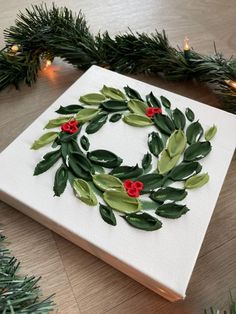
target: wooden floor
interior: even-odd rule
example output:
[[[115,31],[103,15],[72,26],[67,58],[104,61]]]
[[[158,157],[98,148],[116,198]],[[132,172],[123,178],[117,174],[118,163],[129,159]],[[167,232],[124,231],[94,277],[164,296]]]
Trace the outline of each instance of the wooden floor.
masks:
[[[10,242],[10,248],[22,263],[22,273],[42,276],[41,285],[45,296],[56,292],[55,300],[58,312],[64,314],[84,313],[89,314],[106,313],[147,314],[151,313],[166,314],[193,314],[203,313],[203,309],[211,304],[223,308],[227,302],[229,289],[236,288],[236,201],[235,197],[236,185],[236,157],[232,162],[222,190],[187,291],[187,299],[175,304],[170,303],[108,265],[62,238],[4,203],[0,203],[0,221]],[[134,30],[148,32],[165,29],[172,43],[182,45],[183,38],[187,35],[190,39],[193,47],[201,52],[208,53],[213,51],[213,40],[219,49],[228,57],[236,51],[236,0],[157,0],[130,0],[126,1],[116,0],[93,1],[89,0],[57,0],[58,5],[66,5],[76,11],[82,9],[93,32],[108,30],[113,34],[126,31],[128,27]],[[22,87],[20,91],[9,89],[0,93],[0,149],[2,150],[79,77],[82,73],[63,63],[58,60],[50,71],[42,73],[37,83],[32,88]],[[139,79],[218,107],[218,102],[207,88],[191,83],[168,83],[156,78],[138,76]],[[32,3],[41,3],[41,1],[17,0],[1,1],[0,41],[3,46],[2,30],[13,23],[17,12]]]

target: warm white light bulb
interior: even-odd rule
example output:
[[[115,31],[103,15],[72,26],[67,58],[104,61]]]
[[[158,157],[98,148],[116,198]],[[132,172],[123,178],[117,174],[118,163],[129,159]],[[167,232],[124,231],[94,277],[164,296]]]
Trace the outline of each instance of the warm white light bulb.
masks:
[[[236,82],[231,80],[225,80],[226,84],[236,89]]]
[[[15,53],[19,51],[19,46],[15,44],[15,46],[14,44],[11,48],[11,51]]]
[[[190,38],[186,37],[184,39],[184,48],[185,52],[186,50],[190,50],[189,39]]]
[[[45,68],[46,66],[46,68],[50,66],[51,66],[52,62],[51,60],[46,60]]]

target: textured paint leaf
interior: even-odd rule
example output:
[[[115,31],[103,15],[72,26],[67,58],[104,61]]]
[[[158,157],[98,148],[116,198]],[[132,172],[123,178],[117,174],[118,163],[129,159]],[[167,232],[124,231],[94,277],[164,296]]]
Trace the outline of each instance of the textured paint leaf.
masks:
[[[100,111],[100,109],[88,108],[84,108],[86,109],[81,109],[76,116],[76,121],[77,119],[80,123],[84,123],[89,121],[96,117]]]
[[[167,146],[167,150],[171,158],[177,155],[181,155],[183,152],[185,148],[187,143],[187,139],[185,133],[180,129],[173,132],[170,137]]]
[[[60,126],[64,123],[68,121],[74,117],[72,116],[63,116],[55,119],[49,120],[49,121],[44,128],[47,129],[55,128]]]
[[[123,92],[118,89],[112,87],[108,87],[105,85],[104,85],[101,91],[101,92],[105,97],[115,100],[126,100],[126,97]]]
[[[71,169],[76,176],[77,177],[86,180],[91,180],[92,176],[90,174],[94,172],[93,168],[90,168],[90,166],[85,160],[86,157],[79,153],[73,153],[69,155],[69,159],[68,161],[70,169]],[[85,161],[83,162],[81,164],[81,160]],[[81,157],[78,157],[79,156]],[[89,171],[90,170],[92,171]]]
[[[70,155],[75,152],[83,155],[83,153],[78,144],[75,140],[73,140],[69,142],[62,142],[61,145],[61,154],[63,158],[65,164],[68,164],[68,159],[69,155]]]
[[[50,132],[43,134],[39,139],[35,141],[31,147],[31,149],[36,150],[41,148],[42,147],[43,147],[52,142],[57,138],[59,133],[57,132]]]
[[[90,143],[88,138],[84,135],[83,135],[80,140],[80,143],[83,149],[87,151],[88,151],[89,147],[90,147]]]
[[[158,170],[160,174],[163,174],[168,172],[175,167],[180,157],[180,155],[176,155],[172,157],[171,158],[167,150],[165,150],[167,149],[163,150],[158,161]]]
[[[162,226],[162,222],[156,218],[144,212],[145,213],[135,213],[123,216],[127,223],[134,227],[138,229],[149,231],[152,231],[160,229]]]
[[[159,131],[165,134],[170,135],[171,135],[175,129],[175,126],[171,119],[167,116],[166,115],[158,114],[159,115],[154,115],[154,122]]]
[[[124,111],[128,109],[128,106],[126,101],[109,100],[107,101],[102,103],[101,106],[103,109],[104,110],[109,112],[113,112]]]
[[[146,116],[144,116],[136,114],[128,114],[123,117],[123,121],[128,124],[132,126],[140,127],[144,127],[149,126],[153,124],[152,120]]]
[[[112,152],[105,150],[95,150],[91,152],[88,152],[87,154],[87,158],[88,156],[89,160],[98,165],[108,168],[114,168],[119,166],[123,161],[122,159]]]
[[[190,122],[194,121],[195,117],[194,113],[190,108],[186,108],[185,113],[185,114],[187,118]]]
[[[89,105],[97,105],[103,102],[103,100],[104,102],[106,98],[103,94],[95,93],[91,93],[89,94],[88,94],[81,96],[79,100],[83,103]]]
[[[156,214],[162,217],[174,219],[181,217],[182,215],[188,213],[186,212],[190,210],[185,206],[187,205],[183,205],[172,203],[166,203],[168,204],[164,204],[158,207],[156,211]]]
[[[203,129],[200,123],[198,121],[189,125],[186,131],[187,141],[190,145],[195,143],[199,141],[203,134]]]
[[[75,104],[71,104],[73,105],[64,106],[66,107],[60,106],[60,108],[56,111],[55,111],[56,113],[61,114],[74,114],[79,113],[77,112],[85,107]]]
[[[91,173],[89,174],[94,174],[94,170],[93,166],[87,157],[83,154],[76,152],[72,152],[70,155],[70,159],[73,158],[80,167],[85,171]]]
[[[85,130],[87,134],[91,134],[96,132],[106,123],[108,116],[108,114],[103,112],[101,112],[94,118],[93,118],[87,126]]]
[[[148,146],[150,151],[154,156],[158,157],[158,156],[163,149],[164,147],[163,141],[162,140],[157,132],[153,132],[148,135]]]
[[[124,87],[125,92],[127,96],[131,99],[138,99],[142,101],[142,97],[140,95],[137,91],[133,89],[128,86]]]
[[[183,189],[176,188],[170,187],[165,187],[167,188],[162,188],[156,191],[153,191],[150,196],[151,199],[158,202],[164,202],[168,200],[175,201],[180,201],[184,199],[187,195],[187,192]]]
[[[142,175],[143,171],[142,169],[138,167],[138,163],[137,165],[133,167],[131,166],[120,166],[113,169],[110,173],[112,175],[116,176],[116,177],[121,179],[121,180],[134,178],[139,176]]]
[[[61,157],[61,153],[60,149],[55,151],[50,152],[43,156],[43,160],[39,162],[36,166],[34,171],[34,175],[38,175],[46,171],[52,167],[60,158]]]
[[[106,206],[102,204],[100,204],[99,207],[99,209],[102,219],[109,224],[114,226],[118,223],[116,223],[116,219],[114,214],[112,210],[109,206]]]
[[[195,175],[189,178],[185,183],[185,188],[190,189],[199,188],[206,184],[209,180],[209,176],[208,173],[202,173],[204,174],[196,175]]]
[[[131,213],[139,211],[141,206],[139,200],[136,198],[128,196],[128,195],[126,192],[114,191],[109,190],[111,191],[106,191],[103,195],[105,201],[111,208],[120,212],[127,213]]]
[[[159,174],[152,173],[150,174],[143,175],[137,178],[137,180],[141,181],[144,185],[144,189],[141,191],[141,195],[142,194],[153,191],[153,190],[162,186],[163,178],[163,176]]]
[[[81,179],[75,179],[73,184],[73,188],[77,197],[83,202],[87,204],[87,205],[94,206],[98,204],[98,202],[95,194],[89,184],[85,181]]]
[[[198,142],[191,145],[187,148],[184,154],[184,161],[195,161],[203,158],[209,154],[211,150],[211,146],[210,142],[206,141],[207,142]]]
[[[173,121],[176,128],[176,129],[180,129],[184,130],[186,124],[186,120],[184,114],[177,108],[173,110]]]
[[[146,100],[149,106],[160,108],[161,108],[161,104],[159,100],[155,97],[153,93],[152,92],[146,96]]]
[[[151,154],[147,152],[144,156],[142,160],[142,167],[145,171],[146,170],[151,166],[152,159],[152,155]]]
[[[205,137],[206,141],[209,141],[214,138],[215,135],[217,131],[217,128],[214,124],[212,127],[208,129],[205,133]]]
[[[170,108],[171,107],[171,103],[170,102],[166,97],[162,96],[160,96],[161,101],[163,106],[166,108]]]
[[[113,123],[117,122],[118,121],[122,118],[122,114],[118,113],[115,114],[114,114],[110,117],[109,121]]]
[[[96,187],[102,191],[113,190],[125,191],[124,190],[124,189],[122,181],[118,178],[112,175],[107,174],[103,173],[104,174],[97,174],[93,176],[93,181]]]
[[[146,109],[149,107],[144,102],[137,99],[131,99],[128,103],[128,107],[132,113],[142,115],[146,116]]]
[[[55,194],[55,196],[60,196],[64,191],[65,190],[68,178],[68,171],[66,167],[62,164],[58,170],[56,172],[54,182],[53,190]]]
[[[181,163],[172,170],[170,174],[170,178],[174,181],[182,181],[187,179],[193,175],[196,174],[201,171],[202,167],[198,162],[190,162],[188,163]]]

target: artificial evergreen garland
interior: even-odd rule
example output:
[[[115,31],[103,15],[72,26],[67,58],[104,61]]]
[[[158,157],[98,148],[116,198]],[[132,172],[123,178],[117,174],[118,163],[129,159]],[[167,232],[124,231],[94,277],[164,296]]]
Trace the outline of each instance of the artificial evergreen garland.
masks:
[[[153,34],[135,33],[130,32],[111,38],[108,32],[94,36],[89,31],[84,17],[81,13],[75,14],[66,8],[58,8],[54,5],[50,10],[44,5],[35,6],[19,14],[14,26],[4,31],[6,45],[0,53],[0,90],[13,83],[17,87],[22,80],[29,85],[36,81],[37,75],[41,67],[41,59],[46,57],[52,60],[55,55],[72,64],[76,67],[84,70],[94,64],[106,67],[118,72],[133,73],[149,73],[161,75],[170,80],[179,80],[194,79],[200,82],[204,82],[211,86],[213,91],[221,98],[223,109],[236,113],[236,58],[227,59],[215,49],[214,55],[203,55],[188,47],[184,50],[173,48],[170,44],[164,31],[161,33],[157,32]]]

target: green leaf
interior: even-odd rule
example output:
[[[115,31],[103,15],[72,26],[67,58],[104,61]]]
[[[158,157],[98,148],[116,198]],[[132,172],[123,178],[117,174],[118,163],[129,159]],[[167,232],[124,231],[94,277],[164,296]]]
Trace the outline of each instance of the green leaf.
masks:
[[[210,142],[206,141],[207,142],[198,142],[191,145],[187,148],[184,154],[184,161],[195,161],[203,158],[209,154],[211,150],[211,146]]]
[[[43,156],[43,160],[39,162],[36,166],[34,171],[34,175],[38,175],[46,171],[52,167],[60,158],[61,157],[61,153],[60,149],[55,151],[50,152]]]
[[[141,175],[142,175],[143,171],[142,169],[138,167],[138,163],[137,165],[133,167],[131,166],[120,166],[113,169],[110,173],[112,175],[116,176],[116,177],[121,179],[121,180],[133,178],[137,177]]]
[[[122,116],[123,115],[119,113],[115,113],[117,114],[113,114],[110,118],[109,121],[113,123],[114,123],[120,120]]]
[[[137,99],[130,99],[132,100],[128,101],[128,107],[132,113],[133,112],[135,114],[142,115],[146,116],[146,109],[149,107],[144,102]]]
[[[96,187],[102,191],[113,190],[114,190],[124,191],[124,189],[122,181],[116,177],[115,176],[103,173],[101,174],[97,174],[93,176],[93,181]]]
[[[98,105],[104,101],[105,101],[106,97],[104,95],[97,93],[92,93],[88,94],[81,96],[79,100],[83,103],[89,105]]]
[[[119,166],[123,161],[122,159],[112,152],[105,150],[95,150],[91,152],[88,152],[87,155],[88,159],[95,164],[108,168],[114,168]]]
[[[93,118],[87,126],[85,130],[87,134],[91,134],[96,132],[106,123],[108,116],[108,114],[103,112],[101,112],[94,118]]]
[[[69,121],[69,120],[73,118],[73,116],[63,116],[58,118],[50,120],[49,121],[44,128],[44,129],[48,129],[55,128],[60,126],[64,123]]]
[[[62,114],[74,114],[79,113],[77,112],[84,108],[84,107],[79,105],[73,104],[72,105],[64,106],[66,107],[60,106],[60,108],[54,112],[57,112],[55,113]]]
[[[170,102],[166,97],[162,96],[160,96],[160,97],[162,104],[164,107],[169,109],[171,107],[171,103]]]
[[[33,146],[32,144],[31,149],[35,150],[40,149],[40,148],[45,146],[54,141],[58,136],[59,132],[50,132],[43,134],[38,140],[34,141]]]
[[[116,223],[116,219],[114,214],[112,210],[109,206],[106,206],[102,204],[100,204],[99,207],[99,209],[102,219],[109,224],[114,226],[118,223]]]
[[[151,199],[158,202],[163,202],[167,200],[177,201],[181,201],[182,200],[187,196],[187,192],[183,189],[176,188],[170,187],[165,187],[167,188],[162,188],[157,191],[153,191],[150,196]]]
[[[175,167],[180,157],[180,154],[172,157],[171,158],[167,150],[165,150],[167,149],[163,150],[158,161],[158,170],[160,174],[163,174],[168,172]]]
[[[208,129],[205,133],[205,140],[208,141],[209,141],[214,138],[215,135],[217,131],[217,128],[214,124],[212,127]]]
[[[97,205],[98,203],[96,196],[89,184],[85,181],[81,179],[75,179],[73,184],[73,188],[77,197],[83,202],[88,205],[93,206]]]
[[[198,162],[191,162],[187,163],[181,163],[172,170],[169,176],[173,181],[182,181],[187,179],[193,175],[201,171],[202,167],[201,166]]]
[[[90,143],[88,138],[84,135],[80,138],[80,143],[81,145],[84,150],[88,151],[89,147],[90,147]]]
[[[60,196],[64,191],[65,190],[68,178],[68,171],[66,167],[62,164],[56,172],[55,177],[54,183],[53,190],[55,194],[55,196]]]
[[[96,117],[100,111],[100,109],[90,108],[84,108],[86,109],[81,109],[76,116],[76,121],[77,119],[80,123],[84,123],[89,121]]]
[[[198,121],[195,122],[189,125],[186,131],[187,141],[189,145],[193,144],[199,141],[203,134],[203,129],[201,125]]]
[[[160,108],[161,108],[161,104],[159,100],[155,97],[153,93],[152,92],[146,96],[146,100],[149,106]]]
[[[142,160],[142,167],[145,171],[146,170],[151,166],[152,159],[152,155],[151,154],[147,152],[144,156]]]
[[[144,116],[136,114],[128,114],[123,117],[123,121],[128,124],[132,126],[139,127],[144,127],[149,126],[153,124],[152,120],[146,116]]]
[[[136,198],[128,196],[129,195],[125,192],[108,190],[110,191],[106,191],[103,195],[105,201],[111,208],[120,212],[127,213],[131,213],[139,211],[141,208],[139,200]]]
[[[190,108],[186,108],[185,113],[185,114],[187,118],[190,122],[194,121],[195,117],[194,113]]]
[[[82,126],[80,124],[78,127],[78,131],[72,134],[64,132],[61,132],[59,133],[59,137],[58,142],[69,142],[77,139],[77,136],[80,131]]]
[[[170,135],[172,134],[175,129],[175,126],[171,119],[167,116],[162,114],[156,114],[158,115],[154,115],[154,122],[159,131],[165,134]]]
[[[154,156],[158,157],[158,156],[163,149],[164,147],[163,141],[162,140],[157,132],[153,132],[148,135],[148,146],[150,151]]]
[[[176,128],[176,129],[180,129],[184,130],[186,122],[186,120],[184,114],[177,108],[173,110],[173,121]]]
[[[127,223],[136,228],[139,229],[147,231],[152,231],[160,229],[162,226],[162,222],[156,218],[144,212],[145,213],[134,213],[123,216],[122,216],[126,221]]]
[[[168,153],[171,158],[182,154],[185,148],[187,143],[187,139],[185,133],[181,130],[183,129],[180,129],[173,132],[170,137],[167,145],[167,149]]]
[[[72,152],[69,157],[70,159],[73,158],[80,167],[85,171],[91,173],[89,174],[94,174],[95,172],[93,166],[89,160],[85,155],[78,152]]]
[[[91,173],[95,172],[94,171],[94,170],[89,162],[86,158],[86,157],[79,153],[73,153],[69,155],[69,159],[68,161],[70,169],[71,169],[76,176],[77,177],[88,181],[92,179]]]
[[[126,101],[109,100],[107,101],[106,101],[101,104],[101,108],[106,111],[111,112],[113,112],[124,111],[128,109],[128,106]]]
[[[141,176],[136,179],[140,181],[144,184],[144,188],[141,192],[141,194],[147,193],[152,191],[153,190],[162,186],[163,178],[163,176],[159,174],[152,173],[150,174],[146,174]]]
[[[127,96],[131,99],[138,99],[142,101],[142,97],[140,95],[137,91],[133,89],[128,86],[124,87],[125,92]]]
[[[188,213],[186,212],[190,210],[185,206],[187,205],[183,205],[172,203],[166,203],[168,204],[164,204],[158,207],[156,211],[156,214],[162,217],[174,219],[181,217],[182,215]]]
[[[126,97],[123,92],[118,89],[112,87],[108,87],[105,85],[104,85],[101,91],[101,92],[105,97],[115,100],[126,100]]]
[[[186,180],[185,184],[185,188],[190,189],[199,188],[206,184],[209,180],[209,176],[208,173],[202,173],[204,174],[196,175],[195,175]]]

